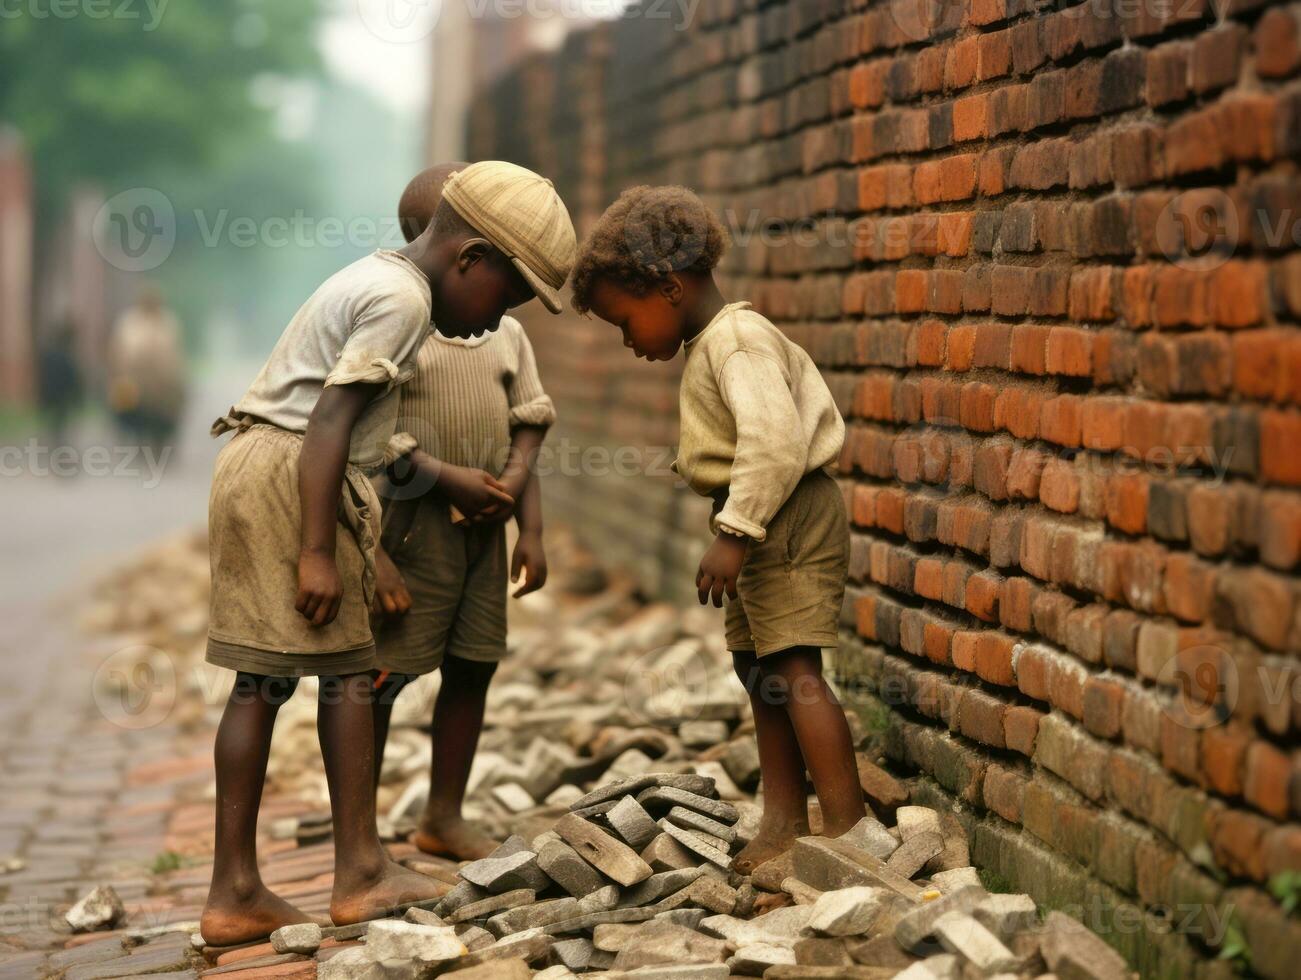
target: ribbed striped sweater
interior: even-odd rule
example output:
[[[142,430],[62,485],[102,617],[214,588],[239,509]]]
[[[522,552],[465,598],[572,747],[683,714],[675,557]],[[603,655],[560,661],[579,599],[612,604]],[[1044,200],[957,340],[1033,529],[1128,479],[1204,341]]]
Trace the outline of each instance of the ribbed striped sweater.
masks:
[[[412,442],[433,457],[456,465],[471,466],[499,475],[507,460],[512,430],[523,425],[551,426],[555,419],[554,403],[542,388],[532,347],[519,321],[506,315],[497,330],[476,339],[447,338],[434,331],[418,351],[414,376],[402,388],[396,434],[389,444],[389,459],[410,451]]]

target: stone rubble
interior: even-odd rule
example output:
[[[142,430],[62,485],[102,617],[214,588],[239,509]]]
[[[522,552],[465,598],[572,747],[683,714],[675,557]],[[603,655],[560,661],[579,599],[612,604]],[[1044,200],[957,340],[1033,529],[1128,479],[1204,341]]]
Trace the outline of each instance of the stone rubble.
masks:
[[[909,782],[890,774],[865,750],[857,758],[869,816],[837,840],[823,837],[815,798],[810,798],[811,833],[745,879],[731,862],[759,830],[758,758],[748,706],[735,680],[714,611],[640,603],[629,583],[609,583],[563,543],[551,555],[560,582],[512,606],[511,652],[491,687],[484,733],[469,780],[465,815],[504,842],[490,856],[465,864],[421,854],[408,842],[429,793],[429,720],[439,675],[419,679],[397,701],[382,777],[380,808],[395,858],[445,884],[441,898],[385,919],[350,927],[290,926],[248,949],[191,948],[191,923],[173,949],[170,933],[93,954],[110,962],[130,953],[140,967],[192,969],[232,977],[301,976],[422,980],[433,976],[550,980],[579,976],[621,980],[713,980],[731,976],[782,978],[1033,978],[1048,974],[1098,980],[1127,976],[1123,960],[1099,938],[1060,912],[1041,919],[1029,896],[989,893],[973,867],[959,815],[916,804]],[[307,677],[281,713],[268,776],[268,793],[303,801],[297,812],[268,819],[269,838],[292,853],[329,847],[331,828],[315,733],[315,682]],[[209,722],[220,712],[227,675],[202,665],[202,609],[164,610],[164,597],[135,576],[146,597],[120,587],[91,616],[157,649],[178,650],[177,673],[208,700]],[[93,893],[68,914],[73,928],[102,931],[121,924]],[[179,563],[176,553],[164,551],[166,568]],[[867,742],[851,715],[856,744]]]

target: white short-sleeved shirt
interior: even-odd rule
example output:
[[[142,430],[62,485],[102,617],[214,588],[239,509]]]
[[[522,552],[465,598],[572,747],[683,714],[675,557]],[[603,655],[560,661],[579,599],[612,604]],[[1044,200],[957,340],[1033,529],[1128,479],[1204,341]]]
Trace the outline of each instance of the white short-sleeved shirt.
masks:
[[[326,386],[359,382],[384,383],[387,387],[368,404],[353,429],[348,461],[368,471],[381,465],[387,443],[394,433],[399,409],[398,387],[413,376],[417,353],[430,331],[432,298],[429,280],[414,263],[396,251],[382,249],[349,265],[325,281],[301,307],[287,326],[258,376],[234,408],[237,414],[250,414],[289,431],[305,433],[309,416]]]

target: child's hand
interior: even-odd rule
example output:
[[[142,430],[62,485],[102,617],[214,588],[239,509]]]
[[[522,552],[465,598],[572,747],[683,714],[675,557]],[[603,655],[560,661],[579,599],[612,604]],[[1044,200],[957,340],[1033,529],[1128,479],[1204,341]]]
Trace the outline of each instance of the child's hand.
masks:
[[[515,499],[508,491],[506,485],[485,471],[473,468],[444,464],[439,480],[440,489],[448,501],[470,520],[505,519],[513,511]]]
[[[300,553],[298,568],[298,592],[294,608],[314,626],[323,626],[332,622],[338,613],[343,592],[343,585],[333,556],[314,551],[305,550]]]
[[[520,533],[513,553],[511,571],[511,582],[519,581],[521,570],[525,572],[525,581],[512,595],[517,598],[542,588],[547,578],[547,563],[540,533],[536,531]]]
[[[400,572],[385,550],[377,545],[375,558],[376,570],[376,586],[375,597],[372,609],[374,613],[395,616],[402,616],[411,608],[411,597]]]
[[[702,557],[696,579],[699,603],[706,605],[712,597],[714,607],[722,607],[724,593],[731,599],[737,598],[737,580],[740,574],[749,539],[720,532]]]

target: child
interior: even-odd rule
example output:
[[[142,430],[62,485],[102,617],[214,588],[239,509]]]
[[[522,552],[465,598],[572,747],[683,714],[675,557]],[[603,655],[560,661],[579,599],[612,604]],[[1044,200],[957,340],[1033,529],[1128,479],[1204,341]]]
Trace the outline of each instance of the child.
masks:
[[[385,501],[378,602],[388,617],[376,630],[377,663],[382,672],[375,704],[376,759],[382,761],[394,697],[418,675],[441,669],[442,681],[433,714],[431,792],[413,841],[421,850],[462,860],[487,856],[498,844],[460,816],[464,792],[482,726],[487,690],[497,664],[506,654],[506,521],[513,513],[520,531],[510,566],[510,580],[526,575],[516,597],[541,588],[546,579],[539,487],[528,466],[555,416],[551,400],[542,390],[528,338],[517,320],[505,316],[498,331],[468,341],[436,331],[420,347],[414,379],[402,390],[399,427],[406,429],[390,443],[394,455],[405,454],[424,493],[412,493],[409,487],[380,486]],[[410,184],[399,205],[404,235],[419,235],[436,208],[444,179],[460,165],[452,164],[427,169]],[[471,520],[454,520],[449,503]]]
[[[210,505],[212,596],[207,660],[238,672],[216,739],[216,838],[213,877],[200,928],[207,943],[225,945],[246,942],[308,917],[272,893],[261,881],[256,861],[256,823],[274,719],[300,676],[320,676],[318,726],[332,806],[336,862],[330,913],[335,924],[361,921],[437,894],[437,883],[390,861],[377,838],[374,814],[372,688],[374,645],[368,618],[374,585],[374,550],[379,531],[379,504],[363,470],[378,467],[396,426],[399,385],[411,378],[416,353],[434,321],[451,337],[478,336],[495,328],[505,311],[537,295],[554,313],[560,310],[558,292],[573,262],[575,238],[568,214],[548,181],[515,165],[492,161],[467,167],[450,180],[432,224],[416,241],[398,251],[380,250],[329,278],[296,314],[246,395],[214,428],[214,434],[238,430],[216,462]]]
[[[809,832],[804,773],[807,766],[820,804],[825,836],[840,836],[865,815],[850,732],[844,714],[822,677],[820,648],[834,646],[847,572],[848,528],[840,491],[823,469],[838,457],[845,429],[828,388],[809,356],[745,303],[726,303],[712,274],[725,245],[722,226],[693,193],[683,187],[638,187],[628,190],[607,210],[581,249],[573,278],[575,309],[592,312],[621,329],[625,346],[651,361],[671,359],[685,344],[686,356],[680,387],[680,446],[675,468],[692,489],[715,500],[711,528],[717,535],[701,560],[696,579],[699,602],[721,606],[727,595],[726,636],[737,674],[750,696],[758,739],[764,806],[759,833],[734,859],[737,872],[747,874]]]

